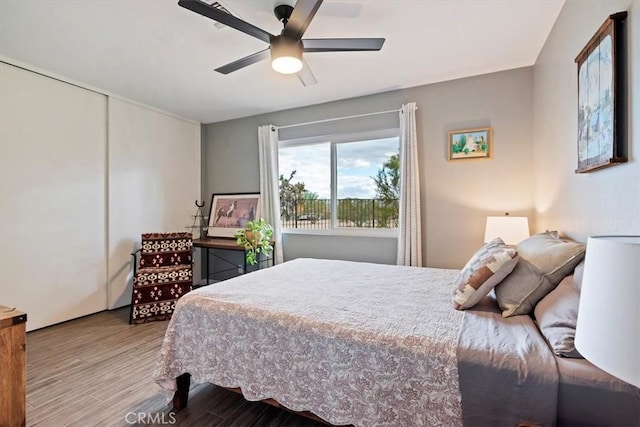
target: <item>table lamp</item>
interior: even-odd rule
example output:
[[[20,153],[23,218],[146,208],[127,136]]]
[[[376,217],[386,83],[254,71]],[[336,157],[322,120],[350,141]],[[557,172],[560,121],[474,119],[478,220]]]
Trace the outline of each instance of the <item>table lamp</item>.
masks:
[[[583,356],[597,367],[614,376],[635,386],[640,388],[640,236],[594,236],[588,238],[575,341],[576,347]]]
[[[530,236],[529,232],[528,217],[511,216],[507,213],[503,216],[488,216],[486,222],[484,242],[487,243],[498,237],[502,238],[506,245],[512,246],[529,237]]]

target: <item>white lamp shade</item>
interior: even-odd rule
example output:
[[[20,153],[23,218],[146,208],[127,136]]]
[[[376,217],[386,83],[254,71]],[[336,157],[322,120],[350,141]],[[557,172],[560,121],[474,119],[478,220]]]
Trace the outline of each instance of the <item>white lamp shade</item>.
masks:
[[[588,239],[582,284],[575,342],[578,350],[585,358],[601,369],[639,388],[640,385],[640,236],[595,236]]]
[[[506,216],[491,216],[487,217],[486,224],[484,242],[487,243],[498,237],[499,237],[508,245],[515,245],[530,236],[528,221],[527,217],[519,217],[504,215]]]

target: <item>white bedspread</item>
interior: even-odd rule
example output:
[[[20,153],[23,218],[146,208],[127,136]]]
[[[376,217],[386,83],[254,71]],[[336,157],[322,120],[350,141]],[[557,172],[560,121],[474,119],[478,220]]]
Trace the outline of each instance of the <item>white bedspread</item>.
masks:
[[[309,259],[299,259],[193,291],[180,299],[167,330],[154,378],[166,391],[176,390],[175,378],[188,371],[195,383],[209,382],[225,387],[240,387],[246,398],[252,400],[272,398],[294,411],[310,411],[334,424],[353,424],[357,426],[405,426],[462,425],[456,350],[462,313],[452,309],[450,289],[458,271]]]

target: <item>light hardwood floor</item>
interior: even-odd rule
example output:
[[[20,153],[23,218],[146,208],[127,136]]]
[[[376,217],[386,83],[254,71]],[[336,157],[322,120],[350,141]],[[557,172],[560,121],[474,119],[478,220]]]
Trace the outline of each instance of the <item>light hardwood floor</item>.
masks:
[[[173,419],[165,396],[151,378],[164,333],[168,322],[155,322],[138,325],[128,325],[129,308],[125,308],[92,315],[28,333],[27,338],[27,426],[124,426],[141,417],[139,425],[170,425]],[[281,427],[290,426],[319,427],[321,424],[259,402],[248,402],[239,395],[209,384],[192,385],[188,407],[175,415],[175,426],[258,426]]]

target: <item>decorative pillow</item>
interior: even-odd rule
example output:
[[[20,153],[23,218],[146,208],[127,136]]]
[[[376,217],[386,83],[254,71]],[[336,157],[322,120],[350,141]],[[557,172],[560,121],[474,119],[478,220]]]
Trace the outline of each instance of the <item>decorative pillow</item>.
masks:
[[[538,302],[559,284],[561,280],[572,272],[576,266],[584,257],[585,245],[577,242],[561,240],[552,232],[545,232],[529,237],[518,244],[517,249],[520,259],[513,272],[500,283],[495,289],[497,301],[505,317],[530,313]]]
[[[534,312],[538,327],[556,355],[565,357],[576,358],[583,358],[576,349],[574,344],[577,321],[580,294],[579,290],[576,286],[575,274],[566,277],[561,281],[559,285],[541,300],[536,306]]]
[[[518,252],[512,248],[507,247],[500,238],[497,238],[488,243],[475,253],[458,275],[454,287],[454,308],[458,310],[464,310],[472,307],[476,304],[485,296],[513,270],[518,261]]]

